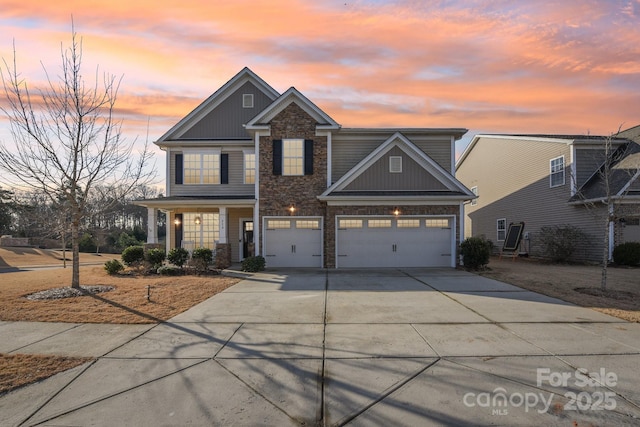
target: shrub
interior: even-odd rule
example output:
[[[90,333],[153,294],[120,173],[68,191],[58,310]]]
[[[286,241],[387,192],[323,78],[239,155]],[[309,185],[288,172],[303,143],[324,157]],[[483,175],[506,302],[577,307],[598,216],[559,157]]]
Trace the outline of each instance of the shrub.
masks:
[[[198,271],[204,272],[208,270],[209,266],[213,260],[213,253],[211,249],[202,247],[194,249],[191,258],[193,267]]]
[[[189,252],[185,249],[180,247],[176,247],[171,249],[167,255],[167,260],[174,265],[178,267],[182,268],[184,264],[188,261],[189,257]]]
[[[141,246],[129,246],[122,252],[121,257],[124,263],[128,266],[133,266],[141,264],[144,260],[144,248]]]
[[[580,229],[572,225],[567,225],[544,227],[540,229],[539,237],[543,250],[544,256],[555,262],[568,262],[577,248],[579,243],[587,239],[587,235]]]
[[[164,249],[153,248],[148,250],[145,254],[145,260],[152,265],[152,268],[156,269],[160,267],[165,259],[166,258]]]
[[[261,271],[265,269],[266,262],[264,257],[260,256],[253,256],[245,258],[242,262],[242,271],[253,272]]]
[[[116,259],[113,259],[106,262],[105,261],[104,267],[108,275],[114,275],[118,273],[123,270],[124,270],[124,267],[122,263]]]
[[[640,265],[640,242],[628,242],[616,246],[613,251],[613,259],[616,264],[631,266],[635,266]]]
[[[180,275],[184,272],[181,268],[173,266],[162,266],[157,269],[157,273],[161,275],[174,276]]]
[[[79,251],[82,252],[96,252],[97,247],[95,241],[92,236],[88,233],[84,233],[80,239],[78,243],[79,243]]]
[[[143,243],[137,239],[133,236],[125,232],[122,232],[118,238],[117,242],[117,246],[124,251],[127,248],[131,246],[139,246]]]
[[[492,243],[482,237],[470,237],[463,241],[460,246],[464,266],[470,269],[477,270],[486,266],[489,262],[491,254]]]

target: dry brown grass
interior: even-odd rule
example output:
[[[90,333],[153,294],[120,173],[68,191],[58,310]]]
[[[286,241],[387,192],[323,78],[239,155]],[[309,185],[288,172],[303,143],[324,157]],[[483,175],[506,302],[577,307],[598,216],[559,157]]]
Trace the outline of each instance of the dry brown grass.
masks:
[[[71,267],[72,255],[68,250],[64,255],[62,250],[51,250],[34,248],[10,247],[4,247],[0,249],[0,271],[15,268],[35,266],[62,266],[66,257],[67,262],[67,266]],[[80,253],[80,262],[84,264],[90,263],[97,264],[102,264],[108,260],[115,258],[119,259],[121,255],[115,254],[106,254]]]
[[[114,286],[115,290],[100,294],[54,300],[34,301],[26,300],[25,295],[52,288],[67,286],[71,283],[71,269],[46,269],[35,271],[4,273],[0,274],[0,320],[11,321],[80,322],[89,323],[154,323],[166,320],[205,300],[238,282],[239,279],[222,276],[132,276],[124,275],[108,276],[102,266],[81,267],[81,285],[99,285]],[[147,301],[147,286],[151,286],[151,299]]]
[[[481,275],[505,282],[585,307],[632,322],[640,322],[640,268],[608,268],[608,290],[604,295],[600,291],[601,267],[589,265],[560,265],[544,263],[536,260],[521,258],[514,260],[492,258],[489,264],[489,270],[482,272]],[[587,292],[575,290],[576,288],[588,288]]]
[[[0,354],[0,394],[28,384],[42,380],[55,374],[72,368],[91,360],[83,358],[74,358],[54,356],[24,355],[20,354],[14,355],[10,355]]]

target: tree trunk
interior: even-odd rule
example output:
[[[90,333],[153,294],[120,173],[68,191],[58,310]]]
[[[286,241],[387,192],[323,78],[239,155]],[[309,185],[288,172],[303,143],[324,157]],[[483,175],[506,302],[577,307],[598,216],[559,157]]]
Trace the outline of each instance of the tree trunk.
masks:
[[[607,289],[607,271],[609,260],[609,246],[610,230],[609,232],[610,226],[610,217],[611,216],[607,215],[607,223],[605,231],[603,246],[603,252],[601,276],[601,288],[603,291]]]
[[[71,287],[79,289],[80,288],[79,261],[79,221],[74,219],[72,226],[71,232],[72,236],[72,249],[73,253],[72,264],[72,283]]]

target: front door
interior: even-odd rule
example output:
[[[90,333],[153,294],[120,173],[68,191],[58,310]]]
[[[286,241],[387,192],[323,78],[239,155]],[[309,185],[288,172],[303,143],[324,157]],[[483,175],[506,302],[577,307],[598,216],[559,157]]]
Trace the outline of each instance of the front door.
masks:
[[[242,259],[255,255],[254,246],[254,235],[253,220],[242,220]]]

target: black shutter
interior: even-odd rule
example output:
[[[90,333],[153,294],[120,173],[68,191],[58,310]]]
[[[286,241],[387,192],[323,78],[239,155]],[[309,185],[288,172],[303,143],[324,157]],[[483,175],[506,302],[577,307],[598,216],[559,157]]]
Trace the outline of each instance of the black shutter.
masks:
[[[221,154],[220,161],[220,166],[221,184],[227,184],[230,182],[228,181],[229,163],[228,154]]]
[[[273,140],[273,175],[282,175],[282,140]]]
[[[175,214],[175,247],[181,247],[183,235],[182,226],[183,228],[183,214]]]
[[[313,140],[304,140],[304,175],[313,175]]]
[[[175,157],[175,184],[183,184],[183,154],[176,154]]]

